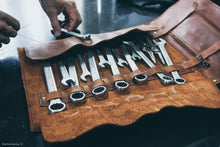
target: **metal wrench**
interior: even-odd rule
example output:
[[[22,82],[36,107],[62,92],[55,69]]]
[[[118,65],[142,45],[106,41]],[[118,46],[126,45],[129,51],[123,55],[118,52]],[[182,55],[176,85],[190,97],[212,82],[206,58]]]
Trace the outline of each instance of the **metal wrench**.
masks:
[[[160,51],[151,41],[148,37],[147,39],[147,43],[148,42],[150,46],[152,51],[156,54],[157,54],[160,59],[161,62],[164,66],[165,64],[165,62],[161,52]],[[156,62],[155,61],[155,63],[156,63]]]
[[[87,81],[86,77],[89,76],[91,76],[91,74],[89,70],[88,70],[83,58],[81,54],[79,54],[77,55],[78,59],[81,69],[82,73],[80,77],[81,79],[82,80],[86,82]]]
[[[61,28],[61,31],[66,33],[72,36],[74,36],[84,41],[85,40],[91,40],[91,35],[90,34],[86,34],[84,35],[73,32],[67,30],[63,28]]]
[[[142,47],[142,51],[147,53],[153,62],[155,64],[156,64],[156,60],[153,50],[152,50],[150,45],[148,41],[147,42],[145,38],[145,41],[140,40],[139,38],[138,41],[141,45]]]
[[[72,92],[69,96],[70,100],[74,105],[78,105],[82,104],[86,102],[86,94],[82,91],[76,91]],[[74,59],[72,57],[68,57],[67,60],[68,69],[69,73],[69,76],[73,78],[75,82],[74,83],[74,84],[70,86],[78,86],[79,84],[78,78],[75,65],[74,63]]]
[[[155,67],[155,66],[147,56],[138,48],[136,46],[133,42],[127,41],[123,41],[123,43],[129,46],[136,51],[137,54],[140,55],[140,56],[150,68]],[[156,73],[157,75],[161,80],[162,84],[167,85],[172,83],[173,82],[173,78],[170,77],[165,75],[162,73]]]
[[[111,65],[111,63],[104,58],[104,57],[98,49],[96,50],[99,60],[99,65],[101,68],[105,68],[105,64]]]
[[[121,58],[118,54],[115,49],[112,48],[112,51],[114,55],[118,62],[117,63],[120,67],[124,67],[124,65],[128,65],[127,61]]]
[[[131,55],[132,60],[136,61],[140,61],[141,59],[141,57],[136,54],[133,50],[130,51],[132,52]]]
[[[75,81],[74,80],[74,79],[70,77],[68,72],[64,64],[61,60],[58,60],[58,63],[59,67],[62,77],[61,84],[65,86],[69,86],[73,85]]]
[[[165,46],[166,42],[164,39],[160,38],[159,39],[160,41],[158,42],[154,40],[152,41],[156,44],[155,45],[159,47],[161,52],[162,53],[165,60],[168,66],[171,65],[173,65],[173,63],[169,55],[166,50]],[[187,81],[185,79],[181,78],[177,71],[172,71],[171,73],[174,79],[174,82],[177,84],[183,84]]]
[[[47,88],[48,92],[52,92],[57,91],[57,87],[55,81],[53,73],[52,68],[49,62],[45,62],[44,64],[43,62],[43,69],[45,77]],[[54,98],[56,99],[52,99],[49,101],[49,105],[48,108],[51,113],[54,113],[63,111],[67,108],[66,107],[65,103],[62,102],[61,98]]]
[[[97,69],[95,58],[92,51],[90,50],[88,50],[86,54],[87,54],[88,63],[90,68],[91,73],[92,81],[96,81],[96,80],[100,79],[100,74],[99,76],[98,67]],[[99,99],[102,98],[100,99],[105,99],[107,96],[107,89],[104,85],[100,85],[92,89],[92,93],[95,98]]]
[[[111,70],[113,75],[119,75],[120,73],[120,72],[117,66],[112,53],[110,48],[105,48],[106,55],[108,60],[111,64],[111,66],[110,64]],[[114,85],[116,91],[120,93],[124,93],[124,91],[127,91],[129,87],[129,85],[126,81],[122,80],[119,80],[115,82]]]
[[[130,67],[133,72],[137,70],[138,70],[138,68],[134,61],[133,61],[131,56],[128,51],[125,45],[123,44],[121,44],[121,48],[122,52],[124,55]],[[143,74],[135,76],[135,78],[133,79],[135,83],[140,84],[141,84],[147,81],[147,77],[148,78],[146,74]]]

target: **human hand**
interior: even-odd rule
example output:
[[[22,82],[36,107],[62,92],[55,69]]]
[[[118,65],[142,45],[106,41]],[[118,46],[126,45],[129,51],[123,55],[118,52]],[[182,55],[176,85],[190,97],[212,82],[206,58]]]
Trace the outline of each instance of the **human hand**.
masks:
[[[20,24],[18,20],[13,17],[2,11],[0,11],[0,48],[2,45],[2,43],[7,44],[10,42],[10,37],[15,37],[17,34],[17,32],[20,28]]]
[[[69,31],[76,29],[79,25],[82,22],[81,17],[76,7],[76,5],[75,3],[71,1],[59,0],[40,0],[41,5],[43,9],[49,18],[54,32],[54,34],[57,38],[58,37],[61,35],[61,26]],[[65,20],[60,23],[60,22],[56,16],[60,14],[63,13],[65,17]]]

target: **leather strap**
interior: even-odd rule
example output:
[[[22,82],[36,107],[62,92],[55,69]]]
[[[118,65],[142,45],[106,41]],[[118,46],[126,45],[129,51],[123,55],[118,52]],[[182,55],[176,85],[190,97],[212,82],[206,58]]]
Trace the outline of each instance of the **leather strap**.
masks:
[[[220,50],[220,40],[207,49],[198,54],[196,57],[194,57],[183,63],[180,65],[185,69],[187,69],[199,64],[201,62],[198,58],[199,56],[203,58],[204,59],[205,59],[214,54],[218,51]]]
[[[46,101],[50,102],[49,101],[56,98],[61,98],[61,100],[64,96],[63,92],[59,91],[55,91],[53,92],[47,93],[45,94],[46,100]]]
[[[66,92],[68,96],[72,93],[78,91],[86,92],[84,91],[86,90],[82,89],[84,88],[78,85],[77,86],[73,86],[68,88],[66,91]]]

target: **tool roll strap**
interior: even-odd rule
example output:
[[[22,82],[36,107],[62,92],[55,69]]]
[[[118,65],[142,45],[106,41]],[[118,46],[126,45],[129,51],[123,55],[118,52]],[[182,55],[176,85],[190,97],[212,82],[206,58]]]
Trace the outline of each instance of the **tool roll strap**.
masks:
[[[107,33],[99,34],[92,34],[89,42],[73,37],[23,48],[18,48],[20,62],[23,81],[28,107],[31,131],[42,131],[45,140],[50,142],[65,141],[70,140],[93,128],[104,124],[127,125],[136,121],[144,115],[158,111],[165,107],[170,106],[182,107],[183,106],[199,106],[211,108],[220,108],[219,90],[215,84],[220,82],[220,61],[219,42],[220,34],[219,30],[220,22],[218,18],[220,12],[220,8],[209,0],[180,0],[164,12],[161,16],[149,23],[125,29]],[[58,56],[69,57],[64,55],[68,51],[73,51],[85,48],[89,50],[97,47],[101,44],[104,46],[110,42],[115,40],[120,41],[125,41],[120,39],[126,38],[131,33],[137,33],[138,37],[156,39],[160,37],[164,38],[167,42],[166,47],[167,51],[175,65],[162,65],[158,60],[156,66],[150,68],[144,63],[136,63],[139,69],[133,72],[127,67],[119,68],[120,74],[113,76],[109,70],[99,70],[101,78],[93,82],[88,77],[87,82],[80,81],[78,86],[65,88],[60,82],[61,78],[60,73],[55,60]],[[51,62],[58,92],[48,93],[41,64],[46,60]],[[163,85],[158,81],[157,73],[163,73],[170,76],[173,71],[179,71],[179,74],[188,82],[180,85]],[[62,101],[68,106],[65,111],[49,115],[47,107],[49,103],[48,100],[62,96]],[[87,102],[80,106],[72,105],[69,101],[69,95],[74,91],[81,91],[86,93]],[[106,86],[108,91],[108,98],[97,101],[88,97],[93,97],[90,90],[99,86]],[[113,83],[118,80],[126,80],[130,85],[129,90],[130,94],[119,94],[114,90]],[[146,74],[149,78],[147,83],[143,85],[139,85],[132,82],[132,79],[138,74]],[[77,70],[78,77],[81,72]],[[56,93],[55,97],[52,93]]]

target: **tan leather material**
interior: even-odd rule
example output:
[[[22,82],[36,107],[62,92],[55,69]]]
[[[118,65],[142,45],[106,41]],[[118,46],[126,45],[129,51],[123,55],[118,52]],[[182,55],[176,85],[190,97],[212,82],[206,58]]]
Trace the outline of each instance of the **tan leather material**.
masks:
[[[130,79],[132,80],[136,77],[135,76],[143,74],[144,73],[140,70],[136,70],[134,71],[129,74]]]
[[[156,37],[160,37],[164,34],[165,39],[172,45],[183,55],[188,59],[194,58],[196,62],[195,57],[208,48],[220,40],[220,18],[219,20],[220,12],[220,7],[215,4],[209,0],[180,0],[175,4],[168,9],[159,17],[151,22],[150,24],[159,25],[164,26],[158,31],[150,32],[152,36]],[[220,65],[219,67],[220,59],[220,52],[217,52],[209,57],[205,60],[210,64],[210,67],[203,66],[201,64],[197,66],[198,70],[202,72],[206,78],[213,80],[216,84],[220,82]],[[191,15],[185,15],[189,13]],[[183,20],[183,16],[186,16]]]
[[[108,98],[97,101],[91,95],[87,95],[87,102],[80,106],[74,106],[72,103],[66,102],[67,107],[66,111],[55,114],[48,115],[47,105],[40,105],[39,100],[39,93],[47,93],[41,62],[30,62],[26,56],[23,48],[18,49],[21,67],[22,77],[27,101],[30,123],[31,131],[42,131],[45,140],[50,142],[65,141],[72,139],[97,126],[111,123],[117,125],[128,125],[138,120],[142,116],[153,112],[157,112],[161,109],[167,106],[174,106],[179,107],[191,105],[194,106],[200,106],[212,108],[220,108],[220,101],[219,97],[220,93],[215,84],[204,78],[203,75],[198,72],[193,72],[193,69],[187,70],[181,69],[180,73],[183,78],[187,80],[187,83],[180,85],[173,85],[165,86],[161,84],[155,75],[149,76],[149,82],[145,85],[131,84],[129,89],[130,93],[122,95],[117,93],[112,87],[112,83],[106,84],[106,81],[110,81],[108,78],[112,76],[108,70],[99,71],[103,81],[99,79],[95,85],[100,85],[105,84],[111,88],[108,92]],[[182,62],[186,60],[179,52],[168,43],[167,46],[167,50],[174,63],[179,63],[175,66],[180,66]],[[60,80],[59,69],[56,65],[53,65],[55,79],[57,83],[58,91],[64,91],[68,90],[58,81]],[[92,81],[85,83],[81,83],[86,92],[91,92],[92,86],[94,86]],[[147,72],[152,69],[143,64],[137,64],[143,73],[156,73],[154,72]],[[130,69],[128,67],[124,67],[121,71],[126,80],[129,80]],[[167,66],[163,66],[154,69],[153,71],[165,71],[165,68],[170,68]]]
[[[56,98],[61,98],[61,100],[64,96],[63,92],[59,91],[55,91],[53,92],[47,93],[45,94],[46,100],[47,101],[49,101]]]
[[[214,54],[220,50],[220,39],[219,41],[212,45],[212,46],[205,50],[200,53],[197,54],[197,56],[192,58],[186,62],[182,63],[181,66],[185,68],[185,69],[190,68],[202,62],[198,59],[199,54],[204,59],[205,59]]]
[[[143,25],[136,26],[124,29],[111,32],[107,33],[95,34],[91,34],[91,40],[88,45],[86,42],[83,42],[79,39],[75,37],[70,37],[65,39],[52,41],[52,42],[41,43],[33,46],[25,47],[26,56],[31,59],[34,60],[41,60],[51,58],[61,54],[69,50],[69,49],[78,45],[82,45],[87,47],[96,45],[101,42],[114,39],[114,38],[119,37],[123,35],[132,31],[145,31],[143,32],[158,30],[158,27],[154,25],[147,25],[143,24]]]
[[[124,76],[122,74],[118,74],[116,75],[110,76],[109,79],[109,83],[115,83],[116,81],[125,80]]]
[[[179,24],[191,14],[195,11],[199,3],[195,2],[199,0],[180,0],[179,2],[169,8],[160,16],[154,20],[149,23],[151,25],[155,25],[159,27],[160,29],[157,31],[155,31],[151,32],[151,35],[155,37],[153,38],[156,38],[167,33],[168,32],[172,29]]]
[[[22,76],[28,108],[31,131],[42,131],[45,140],[49,142],[58,142],[71,140],[96,127],[107,124],[122,125],[127,125],[135,122],[141,117],[148,114],[158,112],[163,108],[169,106],[181,107],[186,106],[197,106],[211,108],[220,108],[220,91],[212,80],[219,82],[219,72],[220,54],[218,45],[214,45],[220,39],[219,30],[219,20],[215,18],[219,15],[219,7],[207,0],[196,0],[192,1],[186,0],[181,0],[168,10],[169,13],[184,10],[186,10],[176,22],[172,20],[171,29],[163,36],[167,40],[166,49],[172,60],[175,65],[169,66],[164,66],[157,62],[157,66],[151,69],[143,62],[136,63],[140,71],[132,72],[128,66],[119,69],[121,74],[125,81],[128,81],[130,85],[128,94],[119,94],[114,89],[113,82],[122,76],[112,77],[112,72],[108,69],[99,69],[101,79],[93,81],[89,77],[87,82],[79,80],[81,87],[77,87],[68,89],[60,83],[61,78],[59,70],[56,64],[52,64],[54,75],[58,91],[64,92],[63,99],[67,107],[66,111],[48,115],[48,101],[46,101],[47,89],[42,68],[41,62],[34,62],[30,59],[42,60],[59,55],[70,49],[75,50],[77,45],[88,46],[92,46],[101,43],[107,43],[118,36],[125,35],[130,31],[139,30],[145,31],[151,33],[161,27],[150,24],[148,25],[142,25],[127,29],[103,34],[92,35],[92,42],[85,43],[73,37],[63,40],[46,43],[34,47],[22,48],[18,48]],[[174,69],[178,71],[182,78],[186,79],[187,83],[179,85],[164,85],[160,83],[156,73],[161,72],[169,76]],[[86,95],[87,101],[84,105],[76,106],[69,102],[68,94],[72,90],[84,88]],[[182,65],[190,63],[198,54],[202,54],[211,67],[205,67],[199,63],[194,67]],[[107,95],[103,95],[104,98],[94,98],[91,92],[93,88],[100,85],[105,85],[108,91]],[[140,73],[148,75],[148,83],[143,85],[135,84],[132,80],[133,76]],[[78,63],[76,64],[77,74],[80,75],[81,73]],[[166,32],[166,28],[164,28],[163,33]],[[173,15],[169,19],[176,19],[176,17],[171,18]],[[169,17],[166,14],[162,16]],[[165,24],[170,22],[162,22]],[[198,63],[193,61],[192,63]]]

